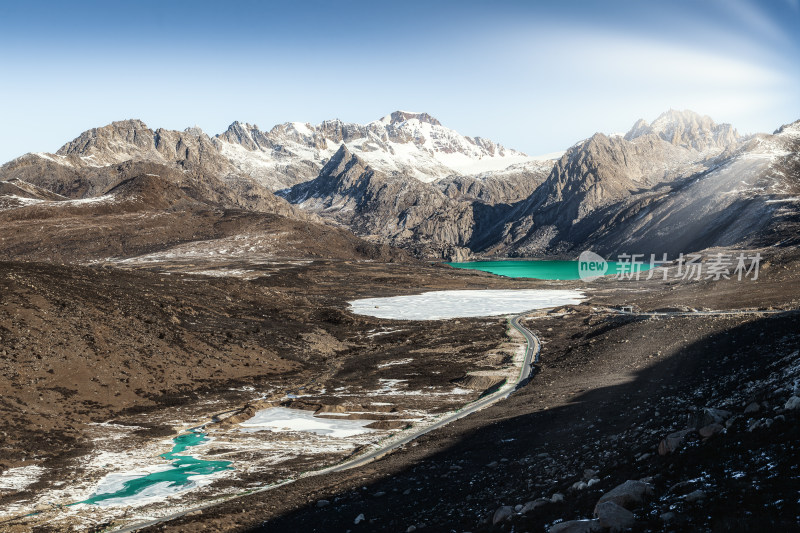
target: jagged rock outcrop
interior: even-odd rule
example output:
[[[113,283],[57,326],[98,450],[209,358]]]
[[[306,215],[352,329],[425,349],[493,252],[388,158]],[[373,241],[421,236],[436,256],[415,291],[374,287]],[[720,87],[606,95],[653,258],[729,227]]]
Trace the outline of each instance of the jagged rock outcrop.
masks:
[[[531,164],[514,165],[501,172],[495,172],[474,176],[457,176],[441,179],[435,182],[436,186],[447,196],[453,199],[472,202],[479,201],[490,205],[501,204],[511,204],[527,198],[548,176],[554,165],[554,161],[542,161],[539,166]]]
[[[789,190],[792,172],[785,169],[797,152],[790,135],[761,135],[743,140],[730,126],[714,124],[711,120],[692,113],[667,112],[649,126],[639,121],[624,139],[597,134],[567,151],[544,182],[530,197],[516,205],[481,241],[479,249],[515,255],[574,255],[589,247],[608,253],[632,252],[653,253],[676,253],[747,242],[783,219],[773,216],[779,208],[774,195]]]
[[[76,139],[66,144],[54,154],[27,154],[0,167],[0,180],[18,179],[71,199],[91,198],[102,194],[127,179],[143,165],[154,165],[152,173],[158,175],[168,175],[169,179],[189,192],[195,199],[222,207],[237,208],[308,218],[306,214],[297,211],[251,177],[237,173],[236,169],[219,153],[210,137],[197,128],[189,128],[182,132],[160,129],[154,131],[138,120],[125,120],[84,132]]]
[[[625,136],[625,140],[631,141],[647,135],[653,135],[673,145],[700,151],[722,151],[736,144],[740,138],[738,132],[729,124],[717,124],[709,117],[688,110],[680,111],[670,109],[648,125],[643,119],[638,120]]]
[[[774,134],[742,138],[731,126],[694,113],[669,110],[650,123],[639,120],[624,137],[596,134],[572,147],[557,161],[534,159],[481,138],[460,135],[427,114],[398,111],[363,126],[331,119],[316,126],[297,122],[281,124],[266,132],[253,125],[237,122],[213,139],[196,127],[180,131],[151,129],[139,120],[121,121],[85,132],[53,154],[27,154],[0,167],[0,180],[18,180],[73,200],[100,196],[130,177],[139,165],[156,165],[151,173],[165,176],[192,199],[215,206],[282,214],[305,220],[319,215],[373,241],[401,246],[423,256],[464,259],[475,254],[513,256],[573,255],[590,246],[601,252],[686,252],[709,246],[726,246],[746,242],[795,242],[789,236],[796,223],[797,125],[787,125]],[[297,207],[275,196],[270,189],[293,186],[278,193]]]
[[[369,239],[411,249],[418,254],[446,258],[465,257],[463,248],[471,237],[474,224],[470,203],[450,199],[434,186],[412,179],[400,179],[379,173],[343,144],[325,166],[315,180],[298,185],[283,193],[289,201],[303,208],[332,219],[350,228],[358,235]]]

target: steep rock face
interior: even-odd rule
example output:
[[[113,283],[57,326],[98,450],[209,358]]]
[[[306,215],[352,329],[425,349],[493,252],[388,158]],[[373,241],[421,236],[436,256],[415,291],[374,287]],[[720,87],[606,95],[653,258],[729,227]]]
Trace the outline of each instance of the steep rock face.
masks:
[[[557,253],[561,248],[558,243],[562,241],[579,241],[587,236],[577,234],[579,223],[594,212],[661,183],[702,170],[705,166],[696,151],[672,145],[653,135],[644,135],[630,142],[618,136],[610,137],[599,133],[569,149],[555,165],[548,177],[529,197],[514,205],[506,218],[495,221],[495,227],[482,235],[477,247],[504,254],[510,247],[525,255],[541,249]]]
[[[700,151],[716,150],[721,151],[737,143],[740,138],[736,130],[729,124],[717,124],[709,117],[687,110],[683,111],[669,110],[661,115],[648,125],[643,119],[638,120],[625,136],[625,140],[631,141],[646,135],[655,135],[673,145]]]
[[[154,132],[141,121],[133,119],[115,122],[103,127],[92,129],[82,133],[79,137],[61,147],[55,154],[66,157],[73,156],[82,160],[85,165],[92,166],[103,166],[128,160],[146,158],[154,149]]]
[[[300,184],[282,193],[291,202],[351,228],[356,234],[372,240],[408,248],[421,255],[449,258],[466,256],[467,252],[464,248],[472,235],[474,221],[470,203],[452,200],[432,185],[413,180],[386,176],[378,172],[342,145],[325,166],[315,180]]]
[[[420,255],[463,259],[473,253],[492,255],[534,255],[570,254],[591,245],[599,250],[642,249],[664,251],[743,242],[753,230],[778,242],[793,223],[794,196],[781,197],[782,191],[796,191],[798,123],[785,126],[773,134],[741,138],[732,127],[691,112],[668,111],[649,124],[639,120],[624,137],[598,134],[573,146],[557,161],[531,158],[487,140],[458,134],[427,114],[398,111],[363,126],[331,119],[316,126],[297,122],[281,124],[264,133],[256,125],[234,122],[224,134],[211,138],[196,127],[180,131],[149,128],[138,119],[118,122],[85,132],[53,154],[27,154],[0,167],[8,206],[27,201],[19,184],[73,200],[100,197],[136,175],[154,174],[166,180],[189,198],[209,206],[276,213],[302,220],[328,219],[374,241],[405,247]],[[269,189],[294,184],[279,193],[298,207],[293,207]]]
[[[675,254],[694,251],[708,247],[786,242],[799,211],[796,199],[798,146],[793,126],[787,126],[781,133],[731,141],[703,151],[676,145],[649,133],[637,136],[630,141],[607,142],[597,136],[569,151],[556,166],[546,182],[511,214],[500,239],[495,233],[495,247],[515,255],[575,254],[588,247],[606,253],[634,252]],[[710,139],[711,126],[700,138]],[[669,169],[660,175],[657,168]]]
[[[126,120],[87,131],[58,150],[56,154],[27,154],[0,167],[0,180],[19,179],[72,199],[89,198],[103,194],[128,177],[131,166],[146,164],[158,165],[157,174],[164,174],[167,168],[173,170],[172,179],[191,191],[198,200],[221,206],[276,213],[303,218],[309,217],[298,212],[250,176],[239,174],[230,162],[220,154],[210,137],[197,128],[188,128],[182,132],[160,129],[154,131],[138,120]]]
[[[121,163],[127,161],[150,161],[175,166],[183,170],[194,171],[205,174],[214,174],[221,177],[232,174],[233,169],[229,162],[219,154],[210,137],[198,128],[188,128],[181,132],[160,128],[154,131],[138,120],[125,120],[84,132],[77,138],[61,147],[56,153],[56,161],[83,167],[99,167]]]
[[[698,114],[667,112],[650,124],[639,121],[626,137],[597,134],[569,149],[546,175],[547,162],[533,171],[530,163],[512,179],[504,180],[497,174],[441,178],[428,186],[403,174],[379,172],[370,162],[344,148],[315,180],[296,186],[284,194],[291,202],[335,220],[372,239],[411,248],[417,253],[440,256],[442,249],[456,250],[484,255],[539,256],[575,254],[590,246],[607,253],[631,252],[670,253],[687,252],[710,246],[753,242],[752,235],[773,231],[779,201],[768,195],[780,190],[791,190],[788,166],[795,149],[787,145],[795,130],[788,125],[782,134],[743,139],[728,125],[718,125]],[[387,124],[404,116],[383,119]]]
[[[492,172],[474,176],[457,176],[440,179],[434,183],[447,197],[457,200],[474,202],[479,201],[490,205],[501,204],[511,204],[527,198],[548,176],[554,165],[554,161],[542,161],[539,165],[531,164],[514,165],[501,172]]]

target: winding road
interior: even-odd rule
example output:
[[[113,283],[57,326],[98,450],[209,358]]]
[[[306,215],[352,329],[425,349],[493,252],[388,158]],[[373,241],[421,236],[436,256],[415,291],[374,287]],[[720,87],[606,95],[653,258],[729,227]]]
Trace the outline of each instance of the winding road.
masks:
[[[533,369],[532,365],[538,363],[541,346],[539,339],[535,334],[520,324],[520,319],[525,315],[517,315],[508,319],[509,325],[523,335],[527,345],[525,355],[517,379],[512,382],[507,382],[496,391],[480,398],[453,412],[444,415],[430,425],[417,428],[414,427],[376,443],[374,449],[346,460],[341,463],[322,469],[302,474],[297,479],[361,467],[407,444],[417,438],[506,398],[529,381]],[[219,499],[169,515],[151,520],[128,525],[116,530],[115,533],[126,533],[179,518],[190,513],[203,510],[222,503],[247,495],[274,490],[295,480],[288,480],[278,483],[265,486],[258,489]]]
[[[794,312],[795,310],[776,309],[764,310],[751,310],[747,309],[741,310],[709,310],[705,311],[701,310],[681,311],[633,311],[615,308],[605,308],[607,312],[631,316],[654,317],[685,316],[731,316],[752,315],[777,314]]]
[[[515,329],[522,333],[526,340],[527,346],[525,355],[518,379],[512,383],[507,383],[495,392],[470,403],[458,410],[444,416],[431,425],[416,429],[412,428],[402,433],[402,437],[387,443],[379,443],[379,448],[366,454],[360,455],[342,463],[317,472],[315,474],[341,471],[362,466],[408,443],[422,435],[469,415],[502,399],[506,398],[520,386],[526,384],[530,377],[533,363],[539,362],[540,343],[538,337],[519,323],[523,315],[517,315],[509,319],[509,324]]]

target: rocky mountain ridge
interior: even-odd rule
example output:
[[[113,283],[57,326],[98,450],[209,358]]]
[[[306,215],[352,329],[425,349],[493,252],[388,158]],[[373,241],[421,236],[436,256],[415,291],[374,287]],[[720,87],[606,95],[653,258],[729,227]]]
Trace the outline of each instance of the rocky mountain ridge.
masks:
[[[27,154],[4,165],[5,172],[24,165],[57,165],[74,170],[98,168],[131,160],[155,162],[198,174],[211,175],[224,180],[249,180],[255,185],[272,191],[316,178],[326,161],[343,145],[385,173],[428,182],[452,176],[475,176],[503,172],[505,176],[552,166],[552,160],[531,157],[484,138],[464,136],[448,128],[426,113],[398,111],[365,125],[328,120],[317,125],[295,122],[280,124],[265,132],[248,123],[234,122],[221,134],[211,137],[196,127],[178,131],[161,128],[153,130],[140,120],[126,120],[87,130],[52,154],[44,153]]]
[[[368,239],[411,248],[424,255],[456,259],[473,256],[571,256],[592,245],[605,253],[627,249],[637,252],[678,252],[757,241],[753,237],[779,221],[787,207],[780,193],[795,190],[797,145],[788,133],[742,137],[729,125],[714,123],[711,119],[689,111],[668,111],[649,124],[639,120],[626,136],[596,134],[570,148],[547,175],[530,173],[527,182],[520,179],[504,181],[505,189],[491,178],[462,177],[439,180],[434,185],[417,182],[399,192],[395,179],[356,154],[346,176],[329,172],[280,194],[303,209],[337,221]],[[355,181],[365,186],[353,188]]]
[[[137,119],[119,122],[85,132],[53,154],[27,154],[0,167],[0,181],[18,180],[72,200],[101,196],[131,176],[125,168],[145,164],[157,167],[152,173],[166,176],[193,199],[222,207],[275,213],[300,219],[321,217],[373,242],[406,248],[423,257],[461,259],[477,256],[570,256],[589,246],[605,253],[625,248],[635,252],[682,250],[741,244],[757,233],[776,233],[788,210],[793,213],[797,160],[796,126],[787,126],[772,135],[740,136],[734,128],[693,112],[669,110],[649,123],[639,119],[625,136],[598,133],[568,149],[557,161],[533,158],[484,139],[459,135],[428,114],[398,111],[363,126],[331,119],[316,126],[296,122],[281,124],[266,132],[253,125],[234,122],[224,133],[212,138],[195,127],[179,132],[162,129],[153,130]]]

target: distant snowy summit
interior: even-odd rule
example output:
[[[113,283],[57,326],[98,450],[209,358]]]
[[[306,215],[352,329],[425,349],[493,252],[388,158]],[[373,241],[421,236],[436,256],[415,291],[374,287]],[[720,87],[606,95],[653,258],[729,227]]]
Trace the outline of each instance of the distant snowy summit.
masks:
[[[679,111],[671,109],[662,114],[649,124],[643,119],[638,120],[624,138],[629,141],[648,135],[654,135],[673,145],[700,151],[721,150],[735,144],[740,138],[736,130],[729,124],[716,124],[712,118],[689,110]]]
[[[211,137],[195,126],[181,131],[161,129],[152,130],[140,120],[127,120],[88,130],[53,153],[29,154],[18,159],[43,159],[52,164],[79,169],[112,165],[132,160],[145,160],[186,169],[210,171],[223,178],[247,177],[274,191],[316,178],[326,162],[343,146],[377,171],[388,176],[396,176],[428,182],[455,176],[511,176],[552,167],[553,159],[530,156],[481,137],[468,137],[442,125],[439,120],[426,113],[396,111],[367,124],[347,123],[337,119],[325,121],[315,126],[307,123],[287,122],[264,132],[255,125],[235,121],[222,134]]]
[[[267,181],[274,175],[287,172],[313,178],[342,145],[374,169],[387,175],[413,177],[425,183],[452,176],[470,176],[504,171],[513,165],[542,166],[542,160],[505,147],[488,139],[465,136],[442,125],[437,119],[426,113],[396,111],[380,119],[364,125],[333,120],[325,121],[315,126],[307,123],[290,122],[276,126],[268,132],[260,131],[257,126],[235,122],[222,134],[217,137],[220,151],[244,172],[261,176]],[[295,179],[292,184],[306,180]],[[317,171],[310,174],[305,169]]]

